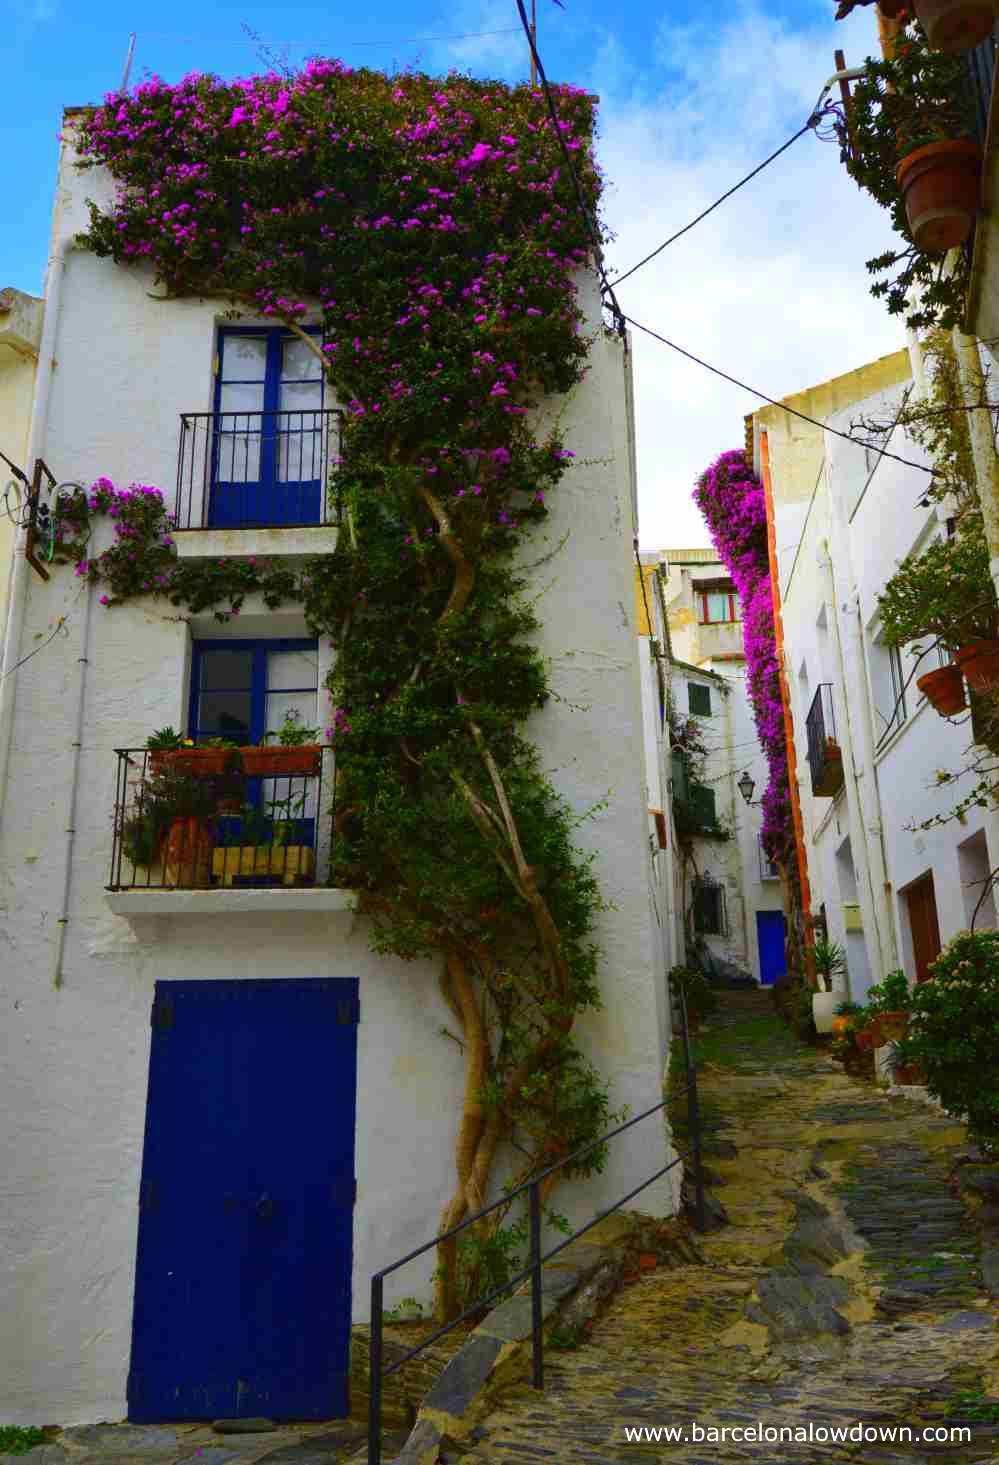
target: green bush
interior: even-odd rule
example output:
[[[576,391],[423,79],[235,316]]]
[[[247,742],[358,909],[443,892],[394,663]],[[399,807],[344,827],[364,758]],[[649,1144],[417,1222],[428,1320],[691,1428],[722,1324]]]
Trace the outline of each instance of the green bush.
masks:
[[[999,931],[960,932],[931,965],[932,980],[917,985],[911,992],[908,1034],[896,1045],[896,1060],[922,1066],[928,1089],[951,1114],[966,1116],[970,1136],[987,1152],[999,1154]]]
[[[812,991],[800,973],[792,972],[779,975],[771,991],[775,1007],[785,1023],[802,1041],[811,1042],[816,1036],[812,1013]]]

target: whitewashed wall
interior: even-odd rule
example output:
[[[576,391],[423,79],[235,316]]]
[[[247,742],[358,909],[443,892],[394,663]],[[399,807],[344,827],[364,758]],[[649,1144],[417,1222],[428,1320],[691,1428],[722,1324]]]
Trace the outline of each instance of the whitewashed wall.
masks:
[[[108,910],[104,888],[110,856],[114,747],[141,745],[154,727],[185,725],[191,635],[220,633],[209,617],[192,623],[167,604],[146,598],[108,611],[95,604],[85,645],[81,583],[62,568],[47,586],[31,577],[20,656],[37,648],[63,615],[65,629],[18,671],[10,776],[0,831],[0,943],[4,1020],[0,1091],[0,1419],[20,1423],[91,1421],[124,1416],[152,995],[157,978],[356,976],[360,981],[354,1313],[364,1319],[369,1274],[432,1235],[453,1182],[452,1149],[461,1089],[461,1056],[439,1031],[447,1019],[432,963],[401,963],[371,954],[365,922],[346,913],[226,915],[224,893],[217,913],[156,918],[133,925]],[[565,435],[579,460],[552,499],[553,515],[527,557],[567,536],[560,554],[534,574],[556,699],[532,721],[547,771],[576,810],[608,805],[579,829],[610,905],[599,920],[604,1008],[579,1022],[579,1038],[610,1083],[612,1105],[636,1111],[659,1102],[666,1030],[662,960],[649,911],[646,796],[632,598],[633,457],[624,347],[599,333],[593,292],[588,300],[595,336],[589,375],[562,409]],[[57,363],[43,454],[59,478],[139,480],[173,491],[179,413],[209,409],[214,332],[224,301],[154,301],[150,275],[69,250],[55,352]],[[664,1162],[663,1127],[656,1118],[614,1144],[603,1176],[559,1195],[559,1207],[578,1221],[609,1204]],[[76,678],[81,655],[87,658],[86,702],[63,986],[53,989],[61,872],[70,804]],[[56,249],[84,224],[82,199],[104,187],[95,173],[76,174],[64,161],[54,239]],[[230,634],[301,634],[300,616],[249,604]],[[676,1205],[677,1175],[644,1196],[644,1208],[669,1213]],[[426,1291],[431,1261],[422,1273],[402,1273],[397,1295]]]
[[[917,469],[883,459],[872,475],[875,456],[826,432],[824,458],[815,483],[799,481],[793,453],[771,452],[786,664],[795,733],[799,789],[806,837],[813,912],[825,903],[830,938],[847,948],[850,997],[863,1002],[870,985],[898,965],[915,976],[903,889],[922,875],[932,873],[942,943],[967,925],[968,871],[958,847],[985,834],[986,847],[994,843],[988,815],[973,808],[964,821],[925,831],[912,827],[951,808],[958,795],[937,783],[937,769],[959,767],[972,740],[970,725],[955,726],[938,716],[911,685],[906,694],[906,720],[887,738],[876,709],[886,707],[879,663],[877,597],[903,557],[942,530],[943,510],[922,500],[928,479]],[[818,683],[832,683],[837,737],[844,749],[845,786],[834,799],[812,796],[807,758],[806,717]],[[846,405],[827,417],[828,425],[846,433],[861,419],[892,421],[906,383],[872,393],[863,387],[866,368],[858,371],[851,400],[849,377],[828,385]],[[918,446],[899,429],[891,438],[891,452],[925,462]],[[850,900],[860,905],[863,933],[847,932],[843,907]],[[907,676],[913,664],[903,655],[903,670]]]

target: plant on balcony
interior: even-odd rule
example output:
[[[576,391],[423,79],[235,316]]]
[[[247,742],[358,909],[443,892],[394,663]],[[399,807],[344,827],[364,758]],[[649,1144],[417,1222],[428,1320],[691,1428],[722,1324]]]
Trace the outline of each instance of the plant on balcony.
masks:
[[[999,1154],[999,930],[964,931],[951,940],[931,966],[932,979],[916,985],[911,991],[908,1031],[896,1044],[894,1059],[902,1065],[917,1065],[924,1075],[928,1090],[953,1116],[966,1118],[970,1136],[987,1154]]]
[[[968,266],[961,256],[949,273],[943,270],[940,253],[961,243],[969,234],[978,206],[981,155],[972,140],[973,118],[960,58],[931,51],[919,23],[908,24],[892,56],[866,60],[864,75],[853,86],[848,122],[840,125],[841,158],[852,178],[889,212],[894,230],[909,242],[905,250],[892,250],[866,262],[874,281],[870,293],[886,300],[890,314],[906,314],[908,326],[918,330],[936,325],[950,329],[962,321]]]
[[[134,867],[149,869],[163,860],[166,868],[165,884],[186,886],[208,882],[206,865],[214,840],[210,821],[215,812],[215,799],[212,787],[200,778],[182,771],[174,764],[166,764],[141,781],[123,817],[121,829],[122,847],[126,857]]]
[[[905,557],[877,600],[885,643],[900,647],[930,636],[955,652],[959,667],[974,691],[987,691],[999,676],[999,643],[996,639],[999,611],[989,566],[989,555],[980,513],[969,510],[959,521],[953,536],[936,540],[924,551]]]
[[[85,241],[103,258],[148,264],[169,296],[211,296],[299,331],[304,318],[319,320],[325,376],[345,412],[342,456],[331,488],[344,513],[337,549],[294,570],[242,560],[178,563],[161,497],[140,487],[130,498],[102,479],[88,499],[86,514],[107,513],[124,530],[110,550],[91,559],[83,539],[76,572],[103,583],[109,603],[148,593],[226,617],[257,591],[268,604],[300,600],[313,630],[336,644],[332,737],[338,754],[335,872],[359,883],[377,949],[404,958],[439,957],[444,997],[465,1058],[465,1094],[456,1120],[455,1187],[441,1218],[448,1228],[484,1202],[501,1149],[508,1144],[518,1178],[598,1137],[610,1117],[606,1087],[573,1040],[577,1015],[599,1004],[594,926],[602,903],[591,860],[574,846],[579,819],[550,782],[523,726],[549,696],[547,664],[534,643],[539,624],[517,563],[573,455],[532,410],[579,383],[590,351],[576,278],[595,250],[565,158],[568,153],[587,210],[596,213],[600,185],[590,146],[594,101],[576,87],[555,87],[556,130],[539,92],[460,76],[384,75],[317,58],[294,76],[265,75],[231,82],[193,74],[172,87],[154,78],[82,116],[77,134],[83,162],[112,174],[115,201],[93,208]],[[450,1244],[442,1248],[438,1308],[450,1316],[482,1270]],[[475,1230],[478,1257],[496,1240],[500,1214]],[[588,1173],[604,1162],[598,1147],[558,1178]]]
[[[233,762],[235,746],[230,740],[214,737],[195,744],[193,739],[183,737],[170,726],[153,733],[147,740],[146,746],[150,753],[149,766],[154,774],[169,766],[182,773],[198,777],[214,777],[224,774]]]
[[[320,729],[305,727],[301,711],[292,707],[287,713],[280,728],[275,732],[267,732],[259,746],[245,746],[240,750],[244,771],[251,776],[277,776],[308,775],[318,772],[321,763],[322,749],[316,741]],[[278,747],[267,745],[276,737]]]

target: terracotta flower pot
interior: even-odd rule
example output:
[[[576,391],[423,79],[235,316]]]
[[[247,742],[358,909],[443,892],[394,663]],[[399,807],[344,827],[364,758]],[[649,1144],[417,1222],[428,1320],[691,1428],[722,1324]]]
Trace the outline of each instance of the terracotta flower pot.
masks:
[[[896,1042],[906,1035],[908,1024],[908,1013],[904,1011],[891,1011],[883,1014],[878,1022],[883,1042]]]
[[[226,772],[233,754],[233,748],[192,748],[152,750],[149,755],[149,767],[152,774],[158,774],[168,767],[178,773],[195,777],[217,776]]]
[[[964,684],[960,668],[952,663],[921,675],[916,682],[917,687],[939,714],[943,716],[953,716],[962,711],[966,704]]]
[[[875,1047],[879,1046],[875,1040],[875,1031],[873,1027],[869,1027],[861,1029],[855,1033],[855,1041],[858,1048],[865,1052],[872,1051]]]
[[[977,144],[967,139],[951,139],[926,145],[906,155],[896,167],[896,177],[904,197],[909,228],[917,248],[924,252],[942,252],[962,244],[970,234],[980,199],[981,152]]]
[[[925,1072],[919,1064],[900,1064],[893,1069],[894,1082],[899,1085],[924,1085],[926,1080]]]
[[[320,745],[306,745],[290,747],[246,746],[239,749],[244,772],[249,776],[281,776],[310,775],[319,771],[322,750]]]
[[[931,49],[951,54],[967,50],[976,46],[988,36],[996,19],[996,10],[993,0],[913,0],[913,6]]]
[[[981,639],[969,642],[957,650],[956,661],[970,689],[975,692],[988,692],[999,684],[999,640],[991,639]]]
[[[164,886],[176,888],[208,888],[211,883],[211,867],[214,837],[210,821],[196,816],[174,818],[170,824],[164,847]]]

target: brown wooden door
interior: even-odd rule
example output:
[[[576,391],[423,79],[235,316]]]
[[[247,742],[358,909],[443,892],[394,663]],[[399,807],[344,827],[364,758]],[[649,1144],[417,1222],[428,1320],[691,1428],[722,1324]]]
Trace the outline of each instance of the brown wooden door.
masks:
[[[932,874],[927,874],[907,889],[905,894],[911,933],[916,977],[917,983],[930,979],[929,965],[940,954],[941,946]]]

